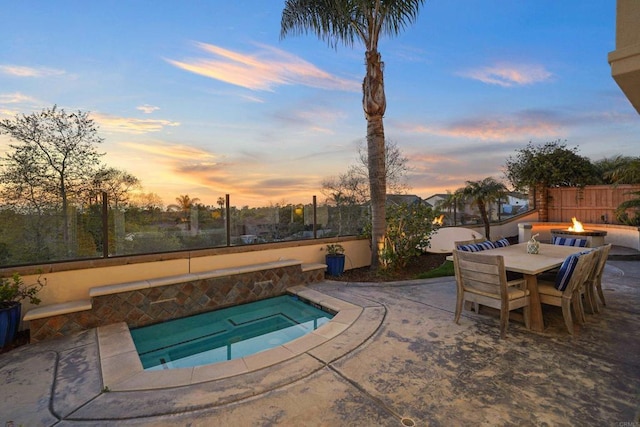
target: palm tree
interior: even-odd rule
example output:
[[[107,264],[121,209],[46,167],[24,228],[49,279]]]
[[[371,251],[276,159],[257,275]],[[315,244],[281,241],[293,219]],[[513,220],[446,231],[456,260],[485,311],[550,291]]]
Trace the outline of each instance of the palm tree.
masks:
[[[620,204],[615,211],[617,218],[621,223],[633,226],[636,225],[640,225],[640,191],[634,191],[627,193],[636,196],[636,198],[625,201]],[[629,210],[634,208],[635,212],[634,217],[629,217],[627,210]]]
[[[446,197],[438,202],[437,206],[442,209],[446,209],[451,216],[452,210],[453,210],[452,222],[454,226],[457,225],[457,213],[458,209],[462,210],[464,207],[464,201],[462,195],[462,189],[459,189],[452,193],[448,189]]]
[[[181,211],[183,215],[181,221],[187,223],[187,229],[191,230],[191,225],[189,219],[190,212],[192,208],[197,206],[197,205],[200,200],[199,198],[191,198],[187,195],[181,195],[176,198],[176,204],[172,204],[167,207],[167,211],[176,210]]]
[[[466,181],[466,186],[461,190],[461,194],[468,200],[470,200],[471,204],[477,206],[484,224],[485,232],[485,237],[490,241],[490,223],[487,208],[487,206],[495,202],[507,192],[505,185],[497,181],[493,177],[488,177],[480,181]]]
[[[640,183],[640,157],[619,157],[618,162],[614,168],[608,172],[607,177],[615,184],[636,184]]]
[[[222,197],[222,196],[217,199],[217,203],[220,207],[221,212],[223,210],[226,203],[226,201],[225,197]]]
[[[384,248],[386,226],[385,213],[386,185],[385,160],[385,141],[383,118],[386,108],[386,101],[383,79],[383,63],[377,46],[381,35],[394,36],[417,19],[419,9],[425,0],[286,0],[281,19],[281,39],[290,34],[313,33],[320,39],[327,42],[330,47],[336,47],[340,43],[352,47],[355,41],[363,42],[365,49],[366,74],[363,83],[363,107],[367,124],[367,143],[372,225],[372,250],[371,269],[377,269],[380,264],[380,254]]]

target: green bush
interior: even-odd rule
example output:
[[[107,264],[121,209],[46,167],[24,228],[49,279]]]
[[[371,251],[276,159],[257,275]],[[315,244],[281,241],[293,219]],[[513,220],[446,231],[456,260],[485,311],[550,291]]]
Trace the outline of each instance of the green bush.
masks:
[[[386,216],[387,228],[385,238],[385,244],[381,254],[381,268],[386,269],[397,269],[406,267],[411,259],[418,256],[422,253],[421,248],[428,247],[430,236],[436,229],[432,223],[435,215],[430,207],[420,204],[404,205],[390,205],[386,207]],[[365,232],[370,235],[370,223]]]
[[[0,307],[6,307],[13,302],[19,302],[25,299],[29,300],[31,304],[37,305],[42,301],[37,296],[38,293],[45,285],[38,279],[35,284],[29,285],[25,285],[20,275],[16,273],[10,278],[12,279],[0,278]]]

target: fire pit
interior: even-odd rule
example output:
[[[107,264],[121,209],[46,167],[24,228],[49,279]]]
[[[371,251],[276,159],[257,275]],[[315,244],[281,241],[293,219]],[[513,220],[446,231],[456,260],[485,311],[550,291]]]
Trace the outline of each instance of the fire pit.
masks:
[[[573,225],[567,229],[551,229],[551,233],[553,237],[561,237],[582,238],[587,240],[587,247],[593,247],[604,246],[604,238],[607,234],[607,231],[597,230],[588,230],[584,229],[581,223],[574,217],[572,219]]]

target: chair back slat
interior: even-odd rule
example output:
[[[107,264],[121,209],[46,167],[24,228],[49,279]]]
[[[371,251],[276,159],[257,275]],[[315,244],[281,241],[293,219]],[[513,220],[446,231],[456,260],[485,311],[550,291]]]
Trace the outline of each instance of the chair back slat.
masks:
[[[602,287],[602,276],[612,245],[607,243],[606,245],[599,247],[600,255],[597,265],[594,269],[593,274],[589,279],[589,283],[587,285],[588,296],[590,300],[590,307],[593,312],[599,312],[598,303],[596,299],[596,292],[603,305],[606,305],[604,294]]]
[[[471,244],[475,244],[480,243],[486,241],[486,239],[484,238],[478,238],[469,240],[462,241],[458,241],[454,242],[454,248],[458,249],[458,246]]]
[[[458,251],[454,251],[454,262],[457,266],[456,268],[462,290],[469,292],[477,292],[495,294],[496,298],[500,298],[502,287],[506,293],[506,275],[504,272],[504,264],[503,257],[498,255],[491,256],[468,252]]]
[[[594,275],[593,280],[597,280],[601,279],[602,274],[607,261],[610,250],[612,245],[608,244],[598,248],[599,252],[599,256],[596,268],[594,270]]]
[[[568,296],[570,299],[574,292],[579,292],[580,290],[585,284],[592,270],[597,255],[596,251],[592,251],[585,254],[581,254],[578,259],[578,262],[567,286],[563,293],[563,298]]]

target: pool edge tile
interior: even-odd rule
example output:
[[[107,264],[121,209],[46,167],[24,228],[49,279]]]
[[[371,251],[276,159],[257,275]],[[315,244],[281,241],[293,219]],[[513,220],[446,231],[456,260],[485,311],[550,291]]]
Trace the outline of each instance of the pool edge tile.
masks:
[[[130,335],[128,326],[125,321],[105,326],[98,327],[97,332],[101,358],[109,358],[123,353],[127,353],[132,351],[136,351],[135,345]]]
[[[363,308],[354,306],[358,308],[352,308],[340,310],[331,320],[332,321],[339,323],[350,325],[354,323],[360,317],[364,310]]]
[[[103,384],[105,389],[114,390],[120,390],[119,385],[120,383],[137,374],[143,372],[142,365],[136,350],[131,352],[121,353],[111,357],[100,359],[101,365]]]
[[[191,382],[191,384],[195,384],[227,378],[243,374],[250,372],[245,362],[242,358],[234,359],[227,361],[198,366],[194,367]]]
[[[347,329],[351,326],[351,324],[347,324],[336,322],[328,322],[323,325],[317,329],[310,333],[321,336],[329,340],[336,337]]]
[[[283,344],[281,345],[288,349],[297,355],[304,353],[326,342],[327,340],[326,338],[316,334],[314,334],[311,332],[301,337]]]
[[[279,346],[272,349],[253,354],[242,358],[250,371],[262,369],[292,358],[298,355],[284,346]]]

